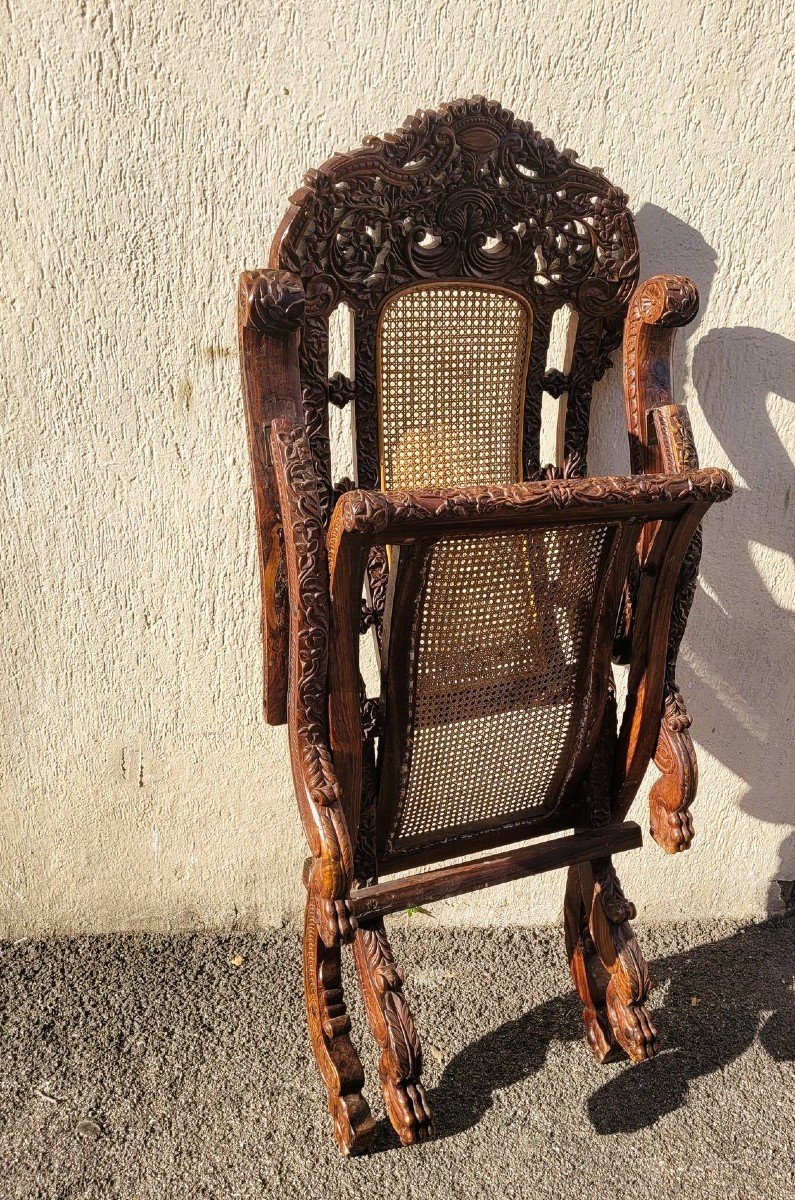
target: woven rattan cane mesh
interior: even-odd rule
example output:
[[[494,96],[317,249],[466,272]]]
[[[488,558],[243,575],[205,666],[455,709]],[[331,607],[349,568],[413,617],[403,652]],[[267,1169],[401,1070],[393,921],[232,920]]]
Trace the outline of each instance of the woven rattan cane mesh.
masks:
[[[578,680],[597,595],[604,581],[602,549],[610,526],[592,524],[507,533],[478,538],[439,541],[428,553],[412,631],[410,662],[413,666],[407,736],[402,751],[399,794],[389,838],[392,853],[540,816],[555,808],[571,735],[576,731],[580,707]]]
[[[521,477],[521,440],[524,386],[532,324],[531,309],[513,294],[480,286],[447,284],[418,287],[402,292],[386,304],[379,323],[378,366],[382,483],[385,489],[517,482]]]

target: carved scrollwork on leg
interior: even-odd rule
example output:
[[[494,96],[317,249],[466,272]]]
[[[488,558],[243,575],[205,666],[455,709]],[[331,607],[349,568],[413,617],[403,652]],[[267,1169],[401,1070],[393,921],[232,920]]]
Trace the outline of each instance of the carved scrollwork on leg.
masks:
[[[632,1060],[640,1061],[653,1057],[657,1051],[657,1033],[646,1006],[651,986],[648,969],[628,918],[634,915],[634,907],[624,896],[611,862],[607,859],[594,864],[585,864],[578,868],[584,883],[584,894],[592,894],[589,929],[597,953],[608,978],[605,994],[605,1008],[615,1039]]]
[[[700,528],[695,534],[686,553],[679,576],[669,630],[663,710],[654,761],[662,776],[653,786],[650,795],[650,822],[653,839],[668,853],[681,852],[689,847],[694,837],[694,828],[690,807],[695,797],[698,780],[697,758],[689,730],[691,720],[675,678],[677,658],[696,590],[702,543]]]
[[[653,838],[667,853],[676,853],[688,849],[695,835],[693,820],[690,808],[696,793],[698,780],[697,758],[689,730],[690,718],[680,692],[666,692],[665,705],[653,761],[661,774],[650,790],[650,830]]]
[[[605,999],[608,977],[597,954],[588,926],[589,912],[585,905],[578,867],[572,866],[568,871],[564,908],[564,927],[567,956],[572,979],[583,1006],[582,1017],[588,1044],[596,1060],[602,1064],[615,1055],[615,1040],[606,1012]]]
[[[387,1111],[391,1122],[403,1145],[426,1141],[433,1133],[432,1114],[420,1076],[422,1069],[422,1052],[412,1015],[402,989],[403,977],[394,960],[382,919],[360,925],[353,945],[369,1024],[381,1051],[379,1071]]]
[[[306,1006],[310,1039],[320,1074],[326,1087],[335,1140],[342,1153],[348,1155],[363,1153],[370,1147],[375,1127],[369,1108],[361,1093],[364,1083],[364,1072],[357,1052],[350,1038],[350,1022],[343,996],[339,945],[329,949],[319,935],[318,922],[318,898],[310,894],[307,899],[303,953]]]
[[[583,1017],[589,1044],[598,1061],[605,1062],[618,1044],[635,1062],[651,1058],[657,1053],[657,1033],[646,1006],[651,986],[647,967],[629,921],[635,908],[624,896],[610,858],[569,868],[565,907],[567,952],[573,979],[584,1006]]]

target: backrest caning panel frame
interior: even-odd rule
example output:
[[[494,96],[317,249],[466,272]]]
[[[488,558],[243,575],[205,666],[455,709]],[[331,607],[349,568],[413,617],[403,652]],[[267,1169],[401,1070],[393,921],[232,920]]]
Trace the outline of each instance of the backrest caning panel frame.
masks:
[[[520,482],[522,475],[525,390],[533,333],[533,310],[526,298],[512,289],[466,280],[446,280],[415,285],[390,295],[380,312],[377,329],[376,362],[380,480],[383,489]]]

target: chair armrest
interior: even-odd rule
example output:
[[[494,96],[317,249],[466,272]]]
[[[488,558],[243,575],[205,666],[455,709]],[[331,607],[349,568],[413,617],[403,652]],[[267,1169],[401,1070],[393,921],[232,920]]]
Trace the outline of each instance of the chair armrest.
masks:
[[[732,492],[732,478],[722,469],[708,469],[674,475],[644,475],[621,477],[592,477],[536,481],[500,486],[478,486],[386,492],[358,489],[342,494],[335,508],[328,535],[329,557],[333,564],[343,533],[356,533],[380,541],[392,542],[417,537],[433,537],[465,529],[489,531],[496,528],[551,523],[559,516],[563,519],[598,519],[621,510],[624,516],[665,514],[671,504],[699,501],[709,503],[726,499]]]
[[[692,471],[698,468],[698,459],[686,407],[673,401],[671,378],[671,359],[676,329],[692,321],[698,310],[699,297],[695,284],[685,277],[662,275],[646,280],[633,295],[625,328],[624,351],[624,391],[633,471]],[[676,587],[668,634],[663,702],[654,761],[662,774],[650,791],[651,835],[670,854],[689,848],[694,835],[690,806],[696,794],[698,775],[696,753],[688,730],[692,721],[676,681],[677,658],[695,594],[702,546],[701,528],[697,528],[685,553]],[[625,594],[624,612],[617,639],[617,659],[626,660],[631,642],[639,571],[649,552],[649,530],[639,541],[639,559]]]
[[[631,300],[624,333],[624,393],[632,472],[658,472],[666,468],[655,446],[656,438],[650,435],[650,415],[657,409],[672,406],[671,360],[676,329],[691,322],[698,311],[699,297],[696,285],[684,276],[658,275],[647,280],[637,288]]]
[[[351,936],[353,926],[346,906],[353,878],[353,851],[329,742],[327,715],[329,640],[329,579],[324,532],[310,447],[304,426],[277,417],[270,427],[270,444],[282,524],[290,604],[288,733],[293,777],[300,811],[313,860],[307,886],[324,901],[320,933],[327,946]]]
[[[286,722],[288,641],[286,582],[276,488],[268,441],[268,428],[277,415],[300,422],[302,418],[298,347],[304,308],[304,293],[300,279],[286,271],[264,270],[245,271],[239,279],[238,304],[239,351],[253,485],[259,552],[262,601],[262,630],[264,661],[264,704],[266,720],[272,725]]]

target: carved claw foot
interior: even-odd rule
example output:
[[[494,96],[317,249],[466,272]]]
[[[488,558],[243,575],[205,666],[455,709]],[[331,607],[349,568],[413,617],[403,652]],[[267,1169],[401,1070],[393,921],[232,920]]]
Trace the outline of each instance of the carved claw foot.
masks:
[[[615,921],[616,913],[606,901],[611,892],[598,877],[593,892],[589,927],[599,959],[608,977],[605,993],[605,1007],[608,1020],[616,1041],[633,1061],[642,1061],[653,1057],[658,1049],[656,1029],[646,1007],[651,985],[647,966],[628,920]],[[624,899],[613,871],[614,887]]]
[[[665,803],[660,803],[654,793],[656,784],[650,797],[651,820],[650,831],[655,841],[669,854],[680,853],[689,848],[695,836],[693,819],[690,811],[669,811]]]
[[[364,1072],[357,1052],[350,1038],[350,1021],[345,1004],[341,976],[341,952],[339,944],[329,947],[320,935],[319,919],[323,910],[322,902],[310,892],[307,900],[303,949],[304,977],[307,1018],[311,1044],[319,1070],[327,1091],[335,1141],[343,1155],[359,1154],[367,1150],[373,1138],[375,1127],[368,1105],[361,1093],[364,1083]]]
[[[394,960],[382,919],[358,926],[354,942],[354,951],[369,1025],[382,1052],[379,1065],[379,1073],[388,1116],[402,1144],[407,1145],[428,1140],[433,1134],[432,1112],[420,1078],[422,1067],[422,1052],[412,1015],[402,989],[402,975]]]
[[[623,988],[614,979],[608,985],[606,999],[608,1016],[617,1041],[632,1061],[642,1061],[653,1058],[658,1052],[657,1030],[645,1005],[641,1003],[627,1002],[622,995]]]
[[[434,1133],[432,1113],[423,1084],[419,1081],[411,1082],[395,1083],[387,1071],[379,1069],[385,1103],[390,1121],[403,1145],[417,1144],[431,1139]]]
[[[617,1048],[612,1028],[604,1016],[604,1008],[601,1013],[586,1004],[582,1014],[586,1037],[590,1049],[596,1061],[600,1064],[613,1060],[617,1055]]]

